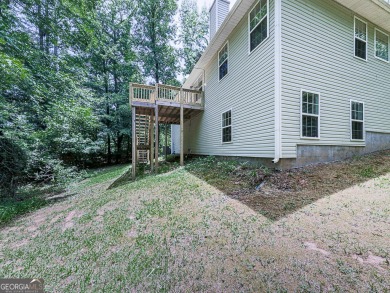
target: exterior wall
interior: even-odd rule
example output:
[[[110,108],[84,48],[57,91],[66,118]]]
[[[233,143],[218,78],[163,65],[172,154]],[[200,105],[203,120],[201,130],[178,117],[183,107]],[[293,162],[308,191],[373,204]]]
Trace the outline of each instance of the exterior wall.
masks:
[[[217,14],[218,12],[217,23],[217,31],[222,24],[229,12],[230,3],[229,1],[221,0],[217,0],[218,2],[218,7]]]
[[[180,154],[180,125],[171,125],[171,154]]]
[[[366,147],[350,146],[336,146],[314,145],[300,145],[297,149],[297,159],[283,159],[278,166],[279,169],[288,169],[296,167],[300,167],[315,163],[320,163],[336,161],[366,154],[385,149],[390,149],[390,134],[377,133],[373,132],[367,132],[366,139]]]
[[[274,1],[270,0],[269,17],[269,37],[253,51],[249,55],[248,18],[246,14],[229,38],[229,65],[228,74],[219,82],[218,69],[218,54],[216,54],[206,69],[205,111],[185,123],[185,151],[193,154],[208,155],[254,157],[273,158],[274,154],[274,32]],[[221,128],[222,118],[222,112],[232,110],[232,143],[222,143],[222,132]]]
[[[294,158],[307,155],[300,150],[306,150],[305,145],[340,146],[355,146],[362,147],[369,144],[369,133],[366,133],[366,142],[350,141],[350,99],[365,103],[365,130],[371,132],[390,134],[390,64],[374,57],[374,30],[376,26],[368,21],[368,60],[364,61],[354,57],[354,13],[333,1],[329,0],[283,0],[282,7],[282,158]],[[308,91],[320,93],[320,140],[300,139],[300,102],[302,89]],[[369,146],[366,150],[373,149]],[[382,144],[383,148],[387,146]]]
[[[215,34],[218,30],[221,25],[228,14],[229,12],[230,2],[226,0],[215,0],[209,11],[210,15],[210,39],[212,39]]]
[[[214,1],[214,2],[211,8],[210,9],[210,40],[215,35],[217,28],[217,1]]]

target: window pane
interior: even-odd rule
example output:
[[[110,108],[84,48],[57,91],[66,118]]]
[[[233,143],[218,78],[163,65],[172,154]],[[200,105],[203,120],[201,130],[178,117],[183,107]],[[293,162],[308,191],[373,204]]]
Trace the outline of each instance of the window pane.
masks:
[[[222,127],[230,126],[231,124],[231,111],[229,111],[224,113],[223,112],[222,119]]]
[[[220,81],[224,76],[226,76],[228,72],[228,60],[226,60],[219,68],[219,77]]]
[[[303,115],[302,118],[302,136],[305,137],[318,137],[318,117],[308,116]]]
[[[355,37],[365,41],[367,40],[366,29],[366,24],[363,22],[357,19],[355,19]]]
[[[302,113],[310,114],[319,115],[319,95],[305,92],[303,92],[302,95]]]
[[[228,57],[228,50],[227,43],[224,48],[219,52],[219,65],[221,65]]]
[[[267,0],[261,0],[254,8],[251,12],[250,15],[250,31],[251,31],[259,24],[263,17],[265,17],[267,14]]]
[[[363,103],[353,102],[352,101],[351,110],[351,118],[354,120],[359,120],[363,121],[364,117],[363,116],[364,111],[363,108]]]
[[[222,129],[222,136],[223,142],[231,142],[231,126],[227,127]]]
[[[352,121],[352,139],[356,139],[361,140],[363,139],[363,122]]]
[[[355,39],[355,56],[364,59],[366,59],[366,42],[362,41],[358,39]]]
[[[266,39],[268,34],[267,25],[267,18],[265,18],[250,34],[250,49],[251,51],[257,47],[262,41]]]
[[[379,31],[376,31],[376,56],[384,60],[389,61],[389,37]]]

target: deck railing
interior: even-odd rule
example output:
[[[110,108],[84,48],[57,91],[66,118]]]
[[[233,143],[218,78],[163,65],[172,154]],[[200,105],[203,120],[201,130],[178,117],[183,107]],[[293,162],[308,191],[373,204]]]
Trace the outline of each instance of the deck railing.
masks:
[[[200,106],[203,107],[204,105],[204,95],[203,91],[192,90],[183,88],[166,85],[158,84],[154,86],[145,85],[136,83],[130,83],[130,101],[154,103],[157,101],[170,102],[181,104]]]

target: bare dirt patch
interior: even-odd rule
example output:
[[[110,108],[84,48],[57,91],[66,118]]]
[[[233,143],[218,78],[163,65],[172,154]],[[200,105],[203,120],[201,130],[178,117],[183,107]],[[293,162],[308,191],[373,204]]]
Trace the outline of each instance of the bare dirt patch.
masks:
[[[215,162],[215,172],[211,172],[207,169],[203,170],[199,169],[190,170],[191,173],[217,188],[231,197],[240,201],[256,211],[273,220],[279,219],[301,208],[322,198],[348,188],[354,185],[363,183],[371,179],[385,174],[390,172],[390,150],[387,150],[343,161],[337,162],[313,165],[301,168],[282,171],[281,172],[262,169],[254,169],[248,166],[241,166],[231,169],[221,170],[226,172],[226,176],[221,176],[218,172],[218,167]]]
[[[70,228],[71,228],[75,225],[74,220],[75,218],[79,218],[83,215],[83,211],[73,210],[65,217],[64,222],[62,229],[62,231],[64,231]]]
[[[330,254],[330,252],[320,248],[318,248],[316,244],[311,242],[305,242],[304,245],[308,250],[310,250],[318,252],[324,255],[325,256],[329,256]]]

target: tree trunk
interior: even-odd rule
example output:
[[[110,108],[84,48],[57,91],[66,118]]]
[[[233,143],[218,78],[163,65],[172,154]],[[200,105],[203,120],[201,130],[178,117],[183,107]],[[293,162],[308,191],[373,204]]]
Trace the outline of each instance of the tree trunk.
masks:
[[[117,135],[117,139],[116,154],[116,163],[118,164],[120,162],[121,156],[121,149],[123,138],[123,134],[120,135],[118,131]]]
[[[38,19],[38,26],[39,42],[39,46],[41,51],[44,51],[44,31],[42,25],[42,11],[41,2],[39,2],[38,5],[37,9]]]
[[[49,54],[50,48],[50,42],[49,33],[50,35],[49,28],[49,24],[48,26],[49,18],[49,7],[48,1],[50,0],[45,0],[45,14],[44,23],[45,41],[45,51],[48,55]]]
[[[110,165],[111,163],[111,138],[109,132],[107,135],[107,164]]]

